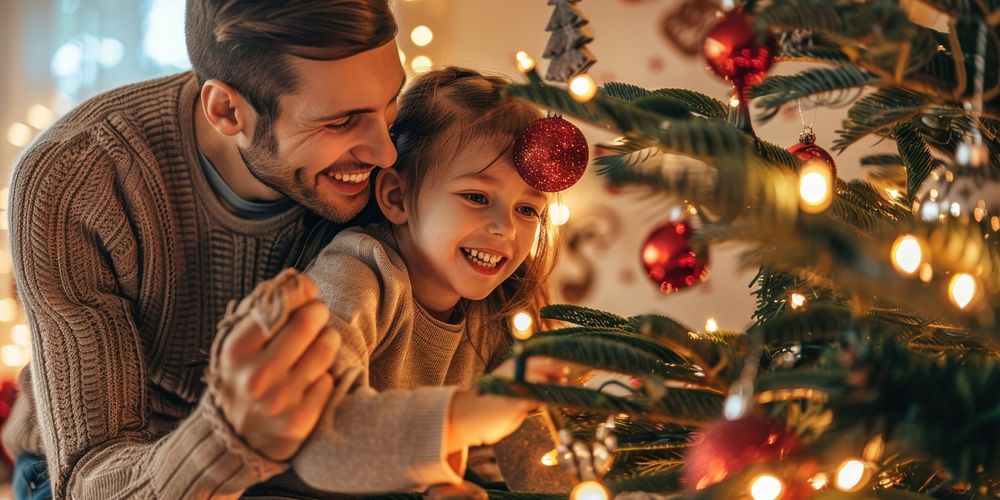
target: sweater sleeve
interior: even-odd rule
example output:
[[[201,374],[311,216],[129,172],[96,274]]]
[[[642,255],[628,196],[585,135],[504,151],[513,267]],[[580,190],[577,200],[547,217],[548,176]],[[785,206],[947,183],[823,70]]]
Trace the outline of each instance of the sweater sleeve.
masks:
[[[377,393],[368,385],[368,368],[374,353],[395,336],[407,334],[412,328],[413,311],[412,296],[404,267],[398,255],[382,246],[377,240],[356,229],[343,232],[320,254],[307,271],[320,288],[320,296],[331,308],[330,324],[342,335],[343,342],[335,376],[336,391],[313,433],[293,460],[293,469],[308,485],[321,490],[356,494],[419,489],[435,484],[461,482],[462,478],[448,462],[445,437],[448,412],[456,387],[426,387]]]
[[[120,144],[118,150],[108,150],[107,141],[98,143],[99,129],[54,142],[41,142],[26,153],[18,165],[12,185],[11,208],[11,243],[16,277],[33,334],[32,381],[36,413],[55,498],[176,498],[237,497],[242,490],[281,471],[285,466],[267,459],[245,445],[224,419],[210,395],[205,396],[175,430],[156,439],[150,429],[148,377],[142,339],[134,317],[137,312],[134,279],[144,264],[135,232],[138,218],[151,227],[164,215],[151,196],[142,196],[139,159]]]

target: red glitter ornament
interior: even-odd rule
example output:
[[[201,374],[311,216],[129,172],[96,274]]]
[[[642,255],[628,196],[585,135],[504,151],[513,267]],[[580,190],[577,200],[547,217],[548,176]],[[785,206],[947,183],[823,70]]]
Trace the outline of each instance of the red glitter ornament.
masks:
[[[719,420],[707,425],[689,448],[686,456],[683,476],[686,487],[690,490],[701,490],[719,482],[728,476],[739,472],[749,465],[754,464],[775,462],[799,449],[800,445],[798,438],[788,430],[786,426],[779,421],[751,415],[735,420]]]
[[[710,29],[703,41],[702,51],[712,71],[733,84],[744,99],[750,87],[761,82],[774,62],[777,51],[777,44],[773,36],[769,35],[762,39],[751,27],[751,17],[738,8],[725,13],[721,20]]]
[[[647,274],[659,287],[662,292],[671,293],[691,286],[707,278],[708,251],[707,247],[693,248],[691,241],[693,230],[687,222],[666,222],[654,229],[643,245],[640,257]]]
[[[833,178],[836,178],[837,172],[835,163],[833,157],[825,150],[815,143],[815,135],[811,132],[807,131],[800,134],[799,142],[787,148],[788,151],[804,162],[815,160],[821,161],[825,163],[829,166]]]
[[[589,161],[589,148],[583,133],[573,124],[559,117],[550,117],[537,120],[526,127],[515,142],[513,148],[513,162],[520,176],[532,187],[544,192],[555,192],[564,190],[575,184],[583,176]]]

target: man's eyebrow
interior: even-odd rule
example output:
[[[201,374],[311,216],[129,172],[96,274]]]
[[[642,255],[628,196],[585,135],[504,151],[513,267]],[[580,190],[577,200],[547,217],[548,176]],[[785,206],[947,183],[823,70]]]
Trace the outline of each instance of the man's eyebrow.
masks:
[[[358,114],[369,113],[377,111],[376,109],[368,107],[369,108],[358,108],[340,111],[335,112],[324,116],[308,119],[312,122],[324,122],[333,121],[348,116]],[[406,83],[405,74],[397,91],[393,96],[386,104],[387,106],[398,99]]]

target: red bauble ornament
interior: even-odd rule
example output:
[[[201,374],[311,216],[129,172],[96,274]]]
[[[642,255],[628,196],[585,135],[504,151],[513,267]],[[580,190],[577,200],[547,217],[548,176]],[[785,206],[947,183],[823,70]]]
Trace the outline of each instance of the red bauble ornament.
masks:
[[[683,476],[686,487],[690,490],[701,490],[721,481],[729,475],[737,473],[750,464],[774,462],[799,449],[800,444],[797,437],[789,431],[785,425],[779,421],[751,415],[735,420],[721,420],[711,423],[702,430],[699,437],[689,448],[686,456]]]
[[[657,227],[644,242],[640,255],[641,261],[649,276],[660,288],[662,292],[669,293],[691,286],[707,278],[708,251],[706,247],[694,248],[691,242],[693,231],[690,225],[684,221],[678,222],[667,222]]]
[[[815,135],[811,132],[804,132],[800,135],[799,142],[787,148],[788,151],[804,162],[815,160],[821,161],[827,164],[831,171],[833,178],[836,178],[836,166],[833,157],[825,150],[815,143]]]
[[[743,12],[739,7],[724,14],[721,20],[710,29],[704,39],[702,46],[702,51],[712,71],[733,84],[741,94],[746,93],[750,87],[761,82],[774,62],[777,51],[777,44],[773,36],[769,34],[762,39],[751,27],[751,17]]]
[[[564,190],[572,186],[582,177],[589,161],[589,148],[583,133],[573,124],[559,117],[550,117],[537,120],[524,129],[513,145],[513,162],[521,177],[532,187],[544,192],[555,192]]]

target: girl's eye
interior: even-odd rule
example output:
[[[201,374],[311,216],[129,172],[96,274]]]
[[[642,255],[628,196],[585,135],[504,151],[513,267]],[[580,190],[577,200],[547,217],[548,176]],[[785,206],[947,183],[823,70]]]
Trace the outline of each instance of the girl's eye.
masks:
[[[536,218],[540,218],[540,214],[538,210],[533,207],[529,206],[523,206],[518,208],[519,213],[524,216]]]
[[[463,193],[462,196],[472,203],[481,205],[485,204],[489,201],[486,196],[480,193]]]
[[[351,127],[355,121],[355,115],[350,115],[342,119],[324,126],[328,131],[335,132],[341,132]]]

